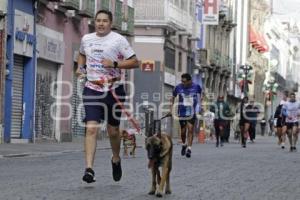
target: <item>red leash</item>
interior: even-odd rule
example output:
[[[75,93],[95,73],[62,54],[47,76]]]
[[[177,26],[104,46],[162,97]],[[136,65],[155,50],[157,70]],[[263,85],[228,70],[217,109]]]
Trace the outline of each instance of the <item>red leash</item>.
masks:
[[[110,93],[111,91],[112,95],[116,101],[119,106],[120,106],[122,110],[126,115],[131,123],[137,131],[139,134],[141,130],[141,129],[137,122],[136,121],[133,117],[126,109],[124,106],[124,104],[120,101],[118,97],[115,93],[114,90],[113,91],[110,87]]]
[[[93,82],[92,83],[97,85],[101,85],[105,83],[112,83],[112,84],[109,89],[117,103],[121,108],[124,113],[125,113],[129,120],[137,131],[139,134],[141,130],[141,129],[137,122],[136,121],[133,117],[126,109],[123,104],[119,99],[115,93],[111,88],[112,87],[114,82],[117,81],[121,80],[117,78],[115,79],[117,80],[101,80]],[[94,59],[93,56],[92,58]],[[97,60],[96,58],[95,60]]]

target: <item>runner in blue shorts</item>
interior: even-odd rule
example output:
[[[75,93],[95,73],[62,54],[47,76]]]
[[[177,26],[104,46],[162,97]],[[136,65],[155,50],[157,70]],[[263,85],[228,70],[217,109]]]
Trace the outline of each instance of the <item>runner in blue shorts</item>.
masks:
[[[173,96],[171,100],[171,112],[172,112],[175,99],[178,95],[179,99],[178,110],[178,115],[181,129],[181,133],[182,145],[181,155],[190,158],[191,156],[191,150],[193,139],[193,134],[194,126],[196,119],[196,112],[195,112],[197,104],[201,102],[201,94],[202,90],[200,85],[193,83],[191,75],[186,73],[181,76],[181,81],[182,83],[176,86],[173,92]],[[188,131],[188,140],[186,144],[186,131]]]
[[[78,59],[78,66],[77,73],[81,78],[86,72],[86,80],[83,96],[83,100],[86,116],[85,120],[86,124],[85,141],[85,171],[82,180],[88,183],[95,182],[95,173],[93,169],[96,149],[97,133],[99,128],[99,124],[102,120],[107,122],[107,128],[113,155],[111,160],[112,168],[112,173],[114,181],[119,181],[122,176],[122,172],[120,155],[120,133],[119,128],[121,112],[116,100],[116,96],[120,101],[124,101],[125,92],[122,83],[124,75],[124,69],[138,68],[138,61],[134,52],[125,38],[121,35],[111,30],[113,20],[111,12],[106,10],[99,10],[95,16],[95,26],[96,32],[84,35],[81,42]]]

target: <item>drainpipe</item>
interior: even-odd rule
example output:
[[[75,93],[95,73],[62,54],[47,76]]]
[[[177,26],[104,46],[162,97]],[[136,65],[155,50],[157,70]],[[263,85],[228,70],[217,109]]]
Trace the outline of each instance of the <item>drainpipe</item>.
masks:
[[[33,45],[33,49],[34,67],[34,72],[33,70],[34,76],[34,89],[33,93],[34,97],[33,102],[33,111],[34,111],[32,115],[32,123],[31,121],[32,127],[32,142],[35,143],[36,141],[35,121],[36,99],[36,90],[37,68],[37,43],[36,26],[36,22],[38,11],[38,2],[39,1],[35,0],[33,2],[33,8],[34,22],[33,33],[35,37],[35,41]]]
[[[6,21],[5,18],[5,14],[2,16],[0,16],[0,48],[2,51],[0,55],[0,144],[4,142],[3,140],[4,136],[3,137],[4,129],[4,97],[5,85],[6,61],[5,56],[6,54],[5,49],[7,48],[3,48],[6,46],[6,39],[5,35],[6,35],[5,29],[5,25]]]

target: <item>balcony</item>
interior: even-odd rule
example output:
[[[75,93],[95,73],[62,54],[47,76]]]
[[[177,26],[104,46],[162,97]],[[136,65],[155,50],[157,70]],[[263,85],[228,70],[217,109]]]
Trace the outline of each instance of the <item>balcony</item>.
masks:
[[[127,30],[129,34],[133,34],[134,32],[134,8],[130,7],[128,7],[128,17],[127,26]]]
[[[93,0],[82,0],[81,3],[81,7],[77,14],[81,16],[82,17],[92,18],[94,16],[95,8],[95,1]]]
[[[120,0],[116,0],[115,5],[114,19],[113,24],[113,28],[119,30],[121,30],[122,26],[122,2]]]
[[[236,19],[234,17],[233,9],[223,2],[222,1],[220,8],[219,14],[220,18],[220,23],[222,26],[222,28],[226,29],[226,31],[230,32],[236,25]]]
[[[79,8],[79,0],[61,0],[59,6],[64,8],[68,10],[78,10]]]
[[[81,0],[84,1],[93,1],[93,4],[89,3],[88,5],[89,9],[93,8],[90,6],[94,5],[93,10],[93,15],[94,17],[94,14],[99,10],[111,10],[110,5],[110,0],[106,0],[96,1],[97,2],[96,5],[94,4],[95,0]],[[91,17],[91,19],[89,19],[89,25],[91,26],[95,26],[95,21],[93,17]],[[89,14],[91,14],[90,12],[92,11],[89,11]],[[112,17],[115,18],[115,16]],[[95,8],[95,12],[94,11]]]
[[[170,29],[176,31],[182,31],[192,35],[196,35],[195,30],[195,25],[200,27],[199,22],[195,22],[196,18],[190,15],[189,12],[177,6],[169,0],[137,0],[133,3],[136,11],[135,20],[135,26],[143,25],[142,26],[148,25],[149,26],[166,26]]]
[[[212,52],[212,54],[210,56],[209,61],[210,59],[210,64],[216,66],[220,67],[221,61],[221,53],[218,49],[214,49]]]
[[[110,0],[102,0],[101,3],[100,8],[97,10],[101,9],[110,10]]]

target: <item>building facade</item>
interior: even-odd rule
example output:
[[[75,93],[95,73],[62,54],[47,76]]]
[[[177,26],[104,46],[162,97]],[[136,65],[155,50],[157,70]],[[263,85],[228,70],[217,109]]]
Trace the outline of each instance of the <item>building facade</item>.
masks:
[[[36,40],[35,17],[36,10],[34,6],[34,1],[30,0],[14,0],[8,1],[7,8],[7,24],[6,50],[7,60],[5,84],[5,108],[4,117],[5,121],[4,134],[4,142],[25,141],[29,141],[33,139],[34,109],[34,95],[36,56]]]
[[[264,31],[264,26],[267,19],[270,15],[270,7],[267,1],[261,1],[255,0],[250,2],[250,10],[249,29],[248,33],[249,45],[249,50],[247,60],[247,64],[253,67],[252,76],[248,78],[251,80],[251,85],[250,83],[248,95],[254,97],[256,102],[263,104],[265,103],[265,91],[262,91],[262,87],[261,87],[264,83],[266,77],[266,73],[268,69],[268,60],[267,55],[269,51],[269,47],[266,41]]]
[[[216,100],[217,96],[222,95],[229,103],[234,104],[235,99],[234,95],[234,91],[232,88],[234,83],[233,79],[235,75],[234,56],[234,42],[236,41],[234,33],[235,33],[236,21],[236,1],[232,0],[225,1],[204,1],[200,2],[199,11],[199,18],[202,23],[201,28],[201,37],[197,44],[199,57],[198,58],[200,67],[202,72],[203,82],[203,88],[205,88],[205,101],[210,103]],[[205,16],[208,12],[216,10],[215,14],[215,21],[206,21]]]
[[[82,136],[86,133],[83,125],[84,111],[81,96],[83,87],[83,83],[78,80],[75,72],[77,68],[77,57],[81,39],[84,34],[94,31],[94,14],[101,9],[106,9],[112,11],[113,15],[113,29],[121,34],[131,37],[133,30],[133,12],[132,3],[127,1],[111,0],[75,0],[71,1],[66,1],[55,3],[49,2],[43,5],[39,8],[41,20],[38,27],[39,39],[38,45],[45,54],[38,57],[37,65],[37,87],[36,116],[36,125],[35,123],[36,132],[42,137],[53,138],[58,141],[71,141],[73,137]],[[48,86],[41,89],[38,84],[45,84],[46,81]],[[44,108],[49,108],[48,116],[45,115]],[[54,105],[50,110],[48,104]],[[47,45],[42,41],[48,41]],[[56,47],[56,51],[54,53],[54,47]],[[49,53],[49,49],[53,51]],[[43,19],[50,19],[48,21]]]
[[[153,84],[153,92],[146,94],[148,90],[152,85],[143,85],[142,82],[136,80],[134,83],[136,87],[142,87],[142,89],[136,89],[141,92],[134,94],[140,97],[135,100],[134,104],[142,104],[146,102],[162,105],[161,108],[153,105],[157,117],[166,112],[169,112],[169,104],[173,89],[176,84],[180,82],[180,75],[187,72],[193,74],[194,69],[199,69],[195,64],[195,41],[200,37],[200,23],[196,16],[196,10],[197,0],[134,0],[135,11],[135,32],[133,46],[139,59],[142,60],[142,67],[138,73],[141,76],[149,77],[153,73],[160,73],[153,81],[160,83],[161,87],[157,87]],[[165,127],[172,127],[170,120]],[[150,66],[145,68],[144,66]]]
[[[94,15],[98,9],[106,9],[112,11],[114,19],[113,24],[113,29],[129,38],[133,35],[134,11],[132,5],[132,1],[120,0],[83,0],[45,1],[14,0],[8,2],[8,13],[15,13],[7,16],[7,22],[7,69],[5,83],[4,142],[33,142],[37,140],[51,140],[60,142],[71,141],[75,136],[84,136],[84,129],[82,121],[84,116],[83,107],[81,101],[81,96],[83,85],[77,78],[75,74],[78,51],[80,44],[81,38],[84,34],[94,31]]]
[[[297,33],[293,31],[289,23],[284,23],[280,20],[274,16],[266,21],[265,28],[266,39],[268,44],[270,48],[268,56],[269,66],[266,77],[265,82],[266,83],[271,80],[278,84],[278,87],[273,91],[274,95],[270,99],[270,95],[266,96],[266,100],[268,104],[267,109],[268,115],[271,116],[272,112],[279,103],[285,91],[296,92],[298,91],[299,79],[298,72],[299,66],[298,62],[299,58],[298,50],[299,42],[299,37]]]

